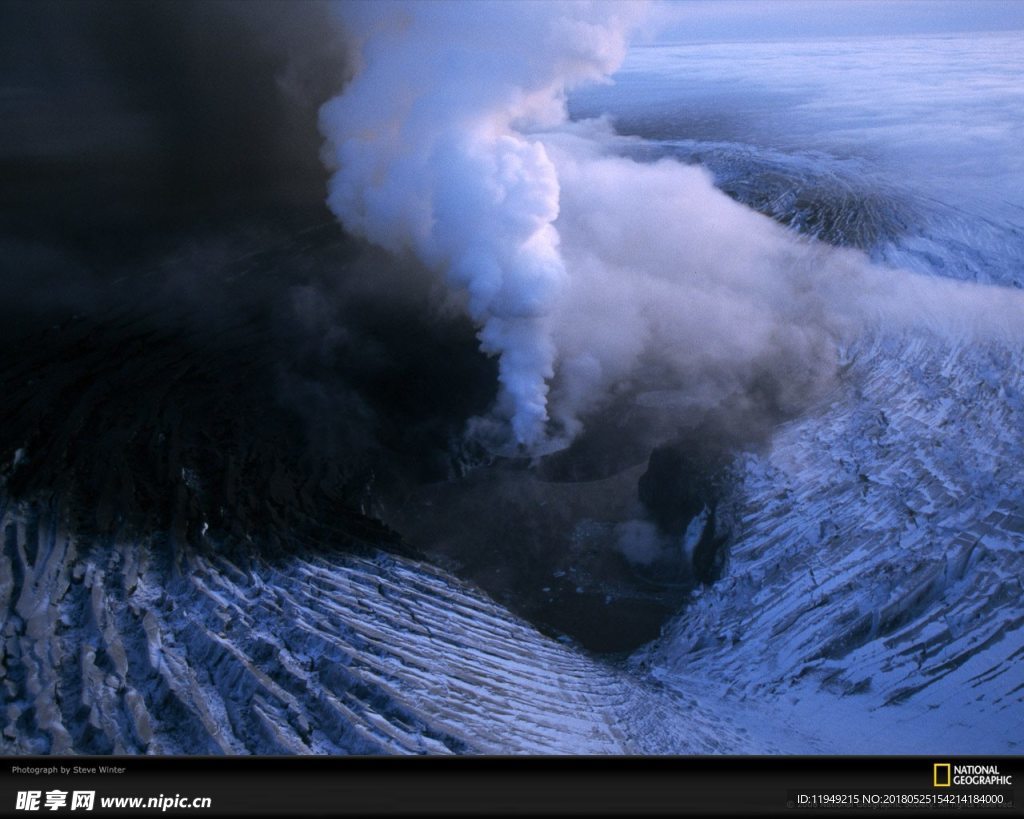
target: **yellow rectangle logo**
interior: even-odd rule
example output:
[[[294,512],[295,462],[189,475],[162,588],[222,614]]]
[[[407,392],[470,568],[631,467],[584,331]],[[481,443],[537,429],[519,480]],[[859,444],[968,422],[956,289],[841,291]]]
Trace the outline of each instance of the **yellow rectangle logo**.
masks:
[[[951,763],[935,763],[933,770],[933,783],[934,787],[950,787],[951,783]]]

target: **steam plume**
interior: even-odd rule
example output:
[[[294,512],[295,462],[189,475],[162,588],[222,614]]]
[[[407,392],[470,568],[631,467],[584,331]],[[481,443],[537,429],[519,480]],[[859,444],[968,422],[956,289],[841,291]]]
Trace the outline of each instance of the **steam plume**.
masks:
[[[565,120],[564,95],[567,87],[610,74],[624,57],[627,29],[637,14],[636,5],[493,3],[465,6],[424,3],[354,4],[343,6],[344,21],[359,48],[361,67],[343,95],[324,106],[320,120],[330,143],[330,161],[339,169],[330,182],[329,205],[346,226],[390,250],[411,250],[465,293],[469,313],[480,326],[481,349],[499,356],[499,375],[515,438],[526,445],[539,442],[547,419],[547,382],[554,374],[555,354],[550,317],[565,288],[566,274],[554,223],[559,213],[559,177],[543,143],[530,130],[557,125]]]
[[[394,252],[411,252],[460,292],[485,352],[498,356],[502,391],[495,412],[509,422],[514,441],[536,452],[578,434],[586,415],[625,390],[643,402],[671,407],[675,418],[712,412],[756,413],[766,401],[783,414],[828,387],[836,368],[837,342],[875,322],[936,326],[945,332],[954,316],[965,332],[1019,333],[1024,323],[1021,296],[877,269],[861,254],[802,239],[719,192],[707,171],[668,159],[644,164],[621,156],[621,139],[603,121],[569,122],[564,105],[567,88],[607,78],[623,60],[628,34],[639,23],[644,7],[629,3],[406,3],[344,4],[340,10],[356,61],[355,75],[343,93],[320,111],[331,177],[328,203],[347,228]]]

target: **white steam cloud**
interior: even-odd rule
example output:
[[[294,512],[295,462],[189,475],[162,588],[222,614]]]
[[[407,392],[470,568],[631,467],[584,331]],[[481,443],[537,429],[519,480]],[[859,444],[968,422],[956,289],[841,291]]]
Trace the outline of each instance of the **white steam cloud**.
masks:
[[[468,312],[479,325],[482,349],[498,356],[503,396],[517,441],[532,445],[542,437],[547,419],[548,380],[553,377],[556,351],[551,335],[552,314],[564,290],[567,276],[554,223],[559,214],[559,176],[542,142],[529,130],[554,127],[565,120],[564,94],[570,86],[603,77],[615,69],[624,57],[627,29],[639,10],[635,4],[441,3],[347,3],[340,8],[359,55],[357,73],[342,95],[322,108],[321,123],[329,142],[329,160],[339,169],[330,182],[329,205],[346,227],[391,250],[411,250],[466,293]]]
[[[626,390],[642,402],[700,414],[767,400],[784,411],[826,388],[835,372],[837,341],[876,322],[1019,336],[1024,324],[1022,294],[878,269],[861,254],[802,239],[719,192],[705,170],[667,159],[645,164],[620,156],[621,141],[603,121],[569,123],[565,108],[566,89],[608,77],[623,60],[630,31],[640,22],[644,7],[633,2],[374,3],[344,3],[339,9],[356,58],[353,80],[320,113],[332,175],[327,203],[347,228],[394,252],[411,252],[461,293],[485,351],[498,356],[501,393],[495,414],[508,421],[513,440],[536,452],[577,435],[587,414]]]

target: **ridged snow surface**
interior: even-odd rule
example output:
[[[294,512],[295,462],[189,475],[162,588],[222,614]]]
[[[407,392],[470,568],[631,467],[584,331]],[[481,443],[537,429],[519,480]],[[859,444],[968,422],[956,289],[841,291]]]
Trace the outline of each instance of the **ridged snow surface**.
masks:
[[[657,643],[641,654],[661,678],[683,688],[715,679],[731,697],[776,703],[778,714],[819,733],[828,747],[845,752],[1018,752],[1024,735],[1024,497],[1019,475],[1024,459],[1024,408],[1019,353],[997,347],[952,345],[937,338],[867,340],[850,352],[843,385],[826,408],[779,430],[768,454],[746,460],[737,500],[738,521],[725,578],[699,594]]]
[[[747,729],[710,703],[610,667],[539,633],[451,575],[401,556],[333,554],[247,561],[244,567],[216,554],[178,553],[141,544],[93,545],[58,534],[38,512],[7,510],[1,519],[4,542],[0,603],[5,609],[3,751],[10,753],[335,753],[706,753],[781,750],[775,739],[751,739]]]
[[[722,581],[696,595],[659,641],[638,655],[659,677],[679,687],[709,684],[739,701],[770,702],[781,720],[807,728],[833,752],[1018,752],[1024,739],[1024,466],[1024,385],[1020,365],[1024,344],[977,341],[922,329],[909,335],[878,331],[845,349],[840,386],[819,406],[777,430],[767,453],[747,456],[738,463],[729,564]],[[948,206],[876,177],[855,163],[695,144],[685,150],[710,162],[724,188],[741,201],[799,229],[838,244],[864,247],[881,263],[932,274],[1020,288],[1024,269],[1024,231],[999,215]]]

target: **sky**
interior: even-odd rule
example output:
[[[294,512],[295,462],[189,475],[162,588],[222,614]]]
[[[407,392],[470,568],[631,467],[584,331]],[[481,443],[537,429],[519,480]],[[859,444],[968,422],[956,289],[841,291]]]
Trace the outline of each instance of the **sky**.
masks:
[[[1024,3],[1017,0],[770,0],[666,0],[655,9],[654,19],[658,42],[787,39],[873,35],[941,34],[959,32],[1024,30]]]

